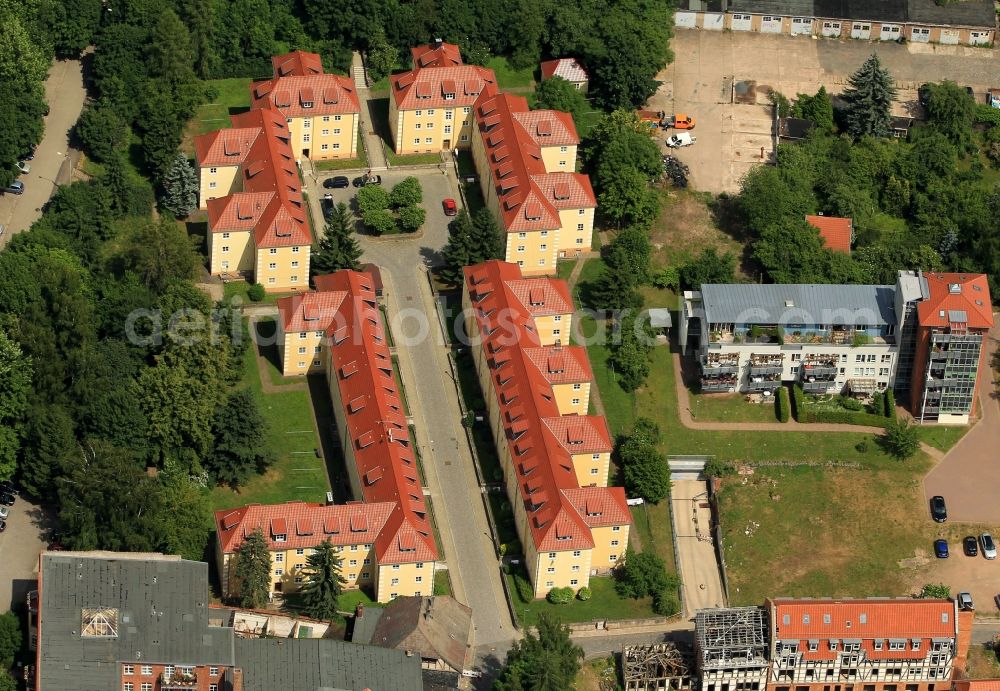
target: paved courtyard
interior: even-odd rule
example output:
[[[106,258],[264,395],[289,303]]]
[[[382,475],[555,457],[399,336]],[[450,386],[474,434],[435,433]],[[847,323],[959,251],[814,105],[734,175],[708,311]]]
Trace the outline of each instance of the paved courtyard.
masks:
[[[822,84],[832,93],[840,93],[847,79],[872,52],[877,52],[893,75],[899,89],[898,115],[914,111],[917,87],[924,81],[950,79],[984,94],[987,88],[996,87],[1000,64],[995,50],[915,44],[876,43],[732,32],[720,32],[679,29],[670,44],[677,58],[656,77],[663,83],[647,107],[692,115],[696,120],[696,145],[677,150],[677,156],[691,167],[691,184],[695,189],[714,192],[737,192],[740,178],[761,160],[761,146],[768,161],[774,153],[768,90],[773,89],[792,99],[798,93],[814,93]],[[754,79],[757,91],[754,104],[731,104],[732,84]]]
[[[675,520],[675,538],[679,554],[678,572],[681,579],[684,597],[684,614],[690,619],[698,609],[726,606],[726,602],[714,548],[710,539],[711,515],[708,506],[706,481],[678,480],[671,484],[671,498]]]
[[[21,608],[24,603],[27,592],[37,588],[37,570],[40,551],[44,551],[47,545],[45,537],[52,527],[51,517],[39,506],[19,497],[14,506],[8,507],[9,515],[6,521],[6,529],[0,536],[0,612]]]

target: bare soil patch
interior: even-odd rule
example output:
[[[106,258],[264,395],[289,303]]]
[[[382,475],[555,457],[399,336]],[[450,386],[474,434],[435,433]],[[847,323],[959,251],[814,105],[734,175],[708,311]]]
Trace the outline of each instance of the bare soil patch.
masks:
[[[697,256],[706,248],[715,248],[720,254],[731,252],[736,256],[739,264],[743,254],[743,245],[719,227],[708,205],[711,195],[688,191],[676,190],[664,195],[662,211],[650,230],[650,240],[653,247],[652,266],[677,266]]]

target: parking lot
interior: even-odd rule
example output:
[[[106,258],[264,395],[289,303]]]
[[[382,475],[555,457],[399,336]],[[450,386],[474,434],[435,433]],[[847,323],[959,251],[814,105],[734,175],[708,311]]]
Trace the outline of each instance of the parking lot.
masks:
[[[0,537],[0,611],[21,607],[28,592],[36,588],[38,559],[40,552],[46,549],[45,537],[51,527],[50,517],[39,506],[19,497],[14,506],[8,507],[9,515],[6,521],[6,528]]]
[[[841,93],[847,79],[873,51],[879,54],[899,86],[897,115],[912,112],[917,87],[924,81],[950,79],[973,88],[980,94],[997,85],[998,63],[995,50],[913,44],[875,43],[737,32],[721,32],[681,29],[670,42],[676,60],[656,77],[663,84],[646,106],[651,109],[690,115],[696,118],[695,145],[676,150],[678,157],[690,166],[692,188],[717,193],[738,191],[740,178],[752,167],[774,156],[769,91],[773,89],[792,99],[798,93],[814,93],[822,84],[832,93]],[[734,85],[755,81],[756,93],[751,104],[732,103]]]
[[[445,215],[441,202],[447,198],[455,199],[458,208],[462,208],[462,201],[458,192],[457,183],[451,170],[438,167],[423,168],[395,169],[377,171],[382,179],[382,185],[388,191],[406,177],[413,176],[419,179],[423,192],[423,206],[426,211],[426,220],[423,227],[415,234],[403,234],[384,237],[401,239],[418,237],[423,249],[421,253],[428,265],[440,262],[440,250],[447,243],[447,226],[452,218]],[[315,177],[307,176],[306,181],[315,226],[318,234],[323,226],[321,206],[321,198],[327,194],[331,195],[333,204],[345,202],[357,217],[356,195],[359,189],[353,186],[339,189],[322,188],[322,181],[344,174],[351,182],[364,171],[345,172],[338,171],[329,173],[323,173]],[[358,231],[363,235],[359,238],[363,248],[370,242],[385,242],[385,239],[374,239],[364,236],[363,225],[358,220]]]
[[[932,544],[928,546],[928,556],[929,562],[920,582],[914,584],[914,592],[918,592],[924,583],[942,583],[950,587],[952,595],[965,591],[971,594],[979,617],[1000,618],[1000,611],[994,598],[1000,593],[1000,560],[988,560],[984,557],[980,546],[977,556],[966,556],[962,549],[962,538],[968,535],[978,536],[981,531],[985,530],[991,533],[995,540],[1000,534],[997,529],[984,526],[951,526],[940,530],[938,536],[948,539],[950,557],[943,559],[935,558]]]

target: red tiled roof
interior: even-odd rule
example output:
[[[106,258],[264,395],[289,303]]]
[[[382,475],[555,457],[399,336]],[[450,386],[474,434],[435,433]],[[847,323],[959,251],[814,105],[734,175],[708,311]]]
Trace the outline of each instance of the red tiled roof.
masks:
[[[542,193],[545,198],[557,209],[567,209],[596,208],[597,202],[588,175],[573,173],[556,172],[532,176],[532,180]]]
[[[550,146],[577,145],[580,141],[572,116],[568,113],[552,110],[533,110],[531,111],[521,111],[513,113],[514,119],[518,121],[536,144],[543,147]]]
[[[496,92],[496,78],[492,69],[470,65],[455,65],[413,70],[390,76],[390,92],[399,110],[408,110],[441,107],[461,107],[472,106],[482,94],[491,94]],[[453,98],[446,99],[444,95],[445,82],[457,89]]]
[[[336,321],[341,303],[347,297],[347,293],[343,291],[323,291],[303,293],[279,299],[277,305],[284,331],[290,333],[312,331],[321,331],[326,332]]]
[[[585,487],[576,489],[562,490],[569,502],[574,506],[589,527],[601,527],[617,525],[625,525],[631,523],[631,516],[627,503],[625,492],[622,487]]]
[[[850,253],[853,234],[853,224],[852,219],[848,218],[808,215],[804,218],[809,224],[818,229],[826,247],[832,250]]]
[[[552,60],[545,61],[540,64],[541,74],[542,81],[554,76],[558,76],[572,82],[584,82],[588,80],[588,76],[585,70],[575,58],[561,58]]]
[[[319,54],[297,50],[281,55],[272,57],[273,74],[275,78],[290,76],[308,76],[323,73],[322,61]]]
[[[994,325],[988,281],[986,274],[934,273],[924,273],[923,277],[926,281],[929,291],[929,298],[918,304],[918,321],[921,326],[932,327],[949,327],[955,318],[965,314],[965,328],[988,329]]]
[[[339,430],[345,443],[354,445],[355,460],[365,502],[393,502],[395,506],[375,544],[378,563],[422,562],[436,560],[437,554],[402,404],[395,382],[391,357],[374,291],[372,277],[365,273],[345,270],[315,278],[316,292],[342,292],[346,295],[339,305],[337,316],[327,333],[329,347],[328,376],[339,388],[340,400],[345,402],[346,429]]]
[[[585,348],[581,346],[539,346],[535,347],[524,345],[522,349],[529,362],[537,368],[543,378],[550,384],[580,383],[593,381],[593,374]]]
[[[476,102],[474,113],[489,167],[490,182],[497,193],[503,227],[506,232],[525,232],[557,229],[561,227],[558,209],[596,207],[592,190],[585,176],[566,173],[546,173],[539,142],[544,138],[537,134],[538,125],[545,121],[547,130],[556,131],[554,124],[559,122],[565,131],[565,120],[553,111],[536,111],[539,115],[532,115],[523,97],[501,93],[494,95],[485,95]],[[561,198],[557,201],[555,193],[558,184]],[[582,202],[580,207],[570,206],[575,200]],[[529,133],[528,126],[535,134]]]
[[[544,419],[560,416],[551,385],[525,351],[539,347],[539,341],[532,314],[509,286],[521,282],[520,270],[516,265],[496,260],[465,268],[465,288],[472,301],[483,348],[491,371],[492,388],[498,400],[500,416],[516,474],[518,493],[526,508],[529,533],[537,551],[558,551],[593,548],[594,542],[587,523],[564,491],[579,489],[570,454],[543,423]]]
[[[253,127],[249,128],[226,128],[195,138],[196,158],[200,167],[220,167],[242,165],[254,142],[261,133],[261,128]]]
[[[240,231],[253,230],[256,247],[277,247],[312,244],[297,169],[289,141],[289,134],[285,118],[275,111],[255,110],[230,117],[234,132],[253,130],[259,133],[241,155],[242,192],[207,201],[210,232]],[[209,157],[203,161],[199,156],[198,165],[203,168],[210,163],[220,147],[220,138],[214,133],[196,138],[196,150]]]
[[[352,114],[361,112],[354,82],[346,76],[319,73],[306,76],[288,76],[255,82],[251,86],[251,109],[270,109],[278,111],[285,117],[304,117],[337,114]]]
[[[271,550],[310,548],[328,539],[333,545],[372,544],[389,519],[395,505],[387,502],[328,505],[298,501],[292,501],[282,504],[263,505],[252,504],[236,509],[218,510],[214,515],[218,540],[224,553],[234,553],[246,537],[260,527]],[[350,530],[351,523],[361,517],[368,528],[363,532]],[[284,542],[275,542],[274,534],[285,534]]]
[[[567,416],[546,417],[541,420],[554,439],[573,455],[584,453],[606,453],[612,451],[613,445],[609,431],[604,417],[587,415],[575,416]]]
[[[1000,691],[1000,679],[974,679],[972,680],[959,680],[953,682],[953,691]]]
[[[568,314],[573,311],[572,300],[567,283],[559,279],[541,278],[504,281],[507,287],[526,310],[533,316]]]
[[[779,641],[786,640],[801,642],[800,649],[805,660],[834,659],[838,653],[830,648],[829,642],[857,639],[868,657],[874,659],[888,659],[925,658],[931,639],[955,639],[957,635],[957,606],[954,600],[934,599],[874,599],[851,600],[776,599],[769,601],[774,638]],[[886,641],[891,639],[902,640],[906,642],[905,649],[890,651]],[[809,651],[806,641],[813,640],[820,642],[816,651]],[[914,638],[922,642],[917,651],[913,651],[911,642]],[[874,641],[882,641],[881,650],[876,650]]]
[[[443,42],[438,45],[424,44],[411,48],[411,53],[413,60],[413,66],[415,70],[423,68],[457,66],[463,65],[459,46]]]

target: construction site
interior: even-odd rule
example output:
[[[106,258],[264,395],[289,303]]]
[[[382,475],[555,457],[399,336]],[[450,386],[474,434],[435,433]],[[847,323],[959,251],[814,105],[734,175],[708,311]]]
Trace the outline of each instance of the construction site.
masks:
[[[687,651],[683,650],[673,643],[666,643],[646,646],[625,646],[622,651],[622,665],[623,683],[625,691],[698,691],[698,682],[693,663],[693,656],[689,645]]]
[[[766,687],[769,670],[769,633],[766,610],[760,607],[740,607],[698,610],[695,617],[695,659],[701,679],[701,691],[759,691]]]

